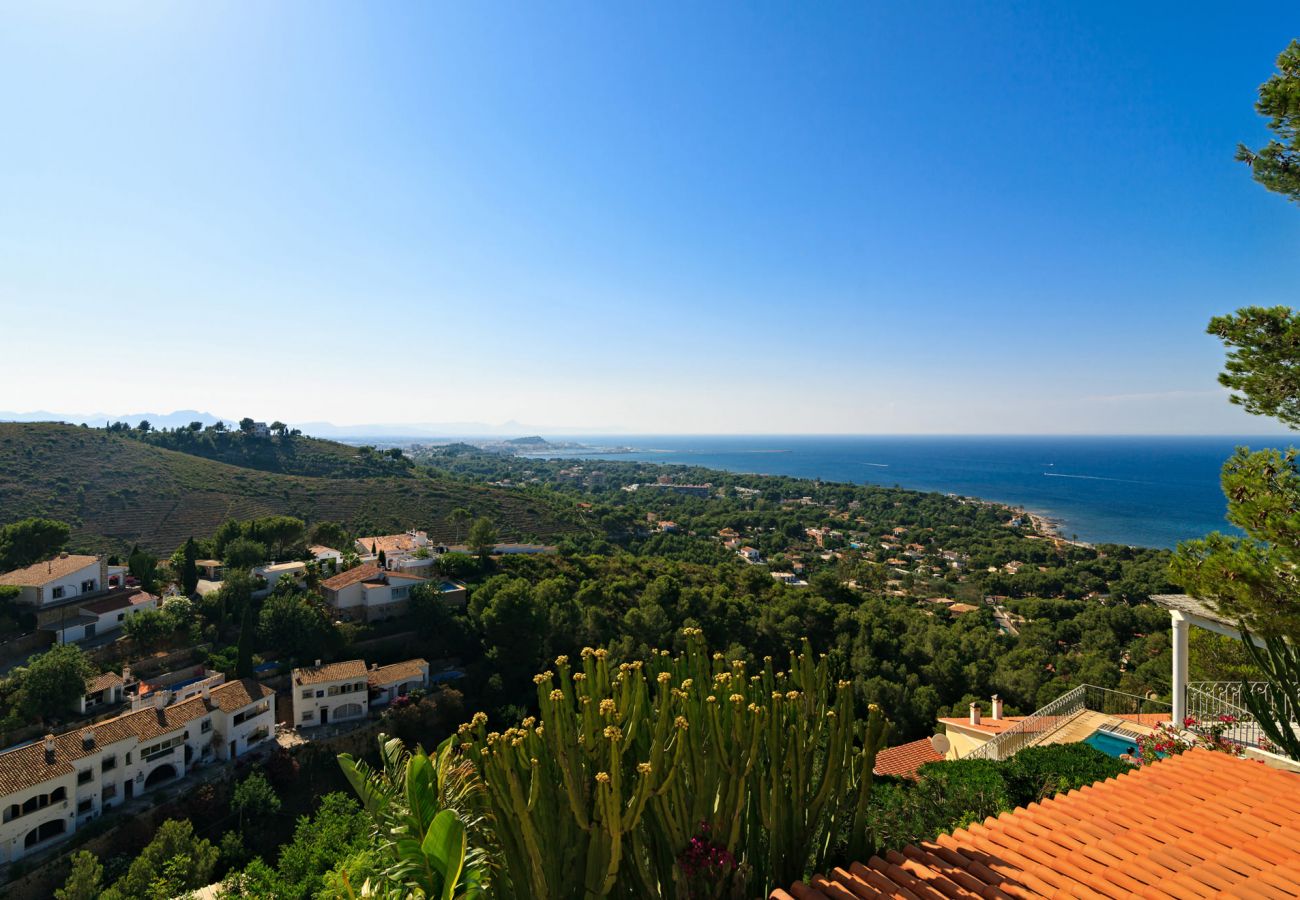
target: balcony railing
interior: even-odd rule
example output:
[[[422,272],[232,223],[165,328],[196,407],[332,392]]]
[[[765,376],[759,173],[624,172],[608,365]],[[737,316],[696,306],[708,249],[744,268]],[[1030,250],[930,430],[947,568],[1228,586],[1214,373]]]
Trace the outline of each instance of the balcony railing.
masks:
[[[1007,759],[1023,748],[1042,743],[1053,734],[1087,710],[1119,718],[1141,715],[1169,716],[1171,708],[1169,703],[1092,685],[1080,685],[1026,717],[962,758],[1000,760]]]
[[[1264,747],[1268,745],[1265,735],[1245,701],[1244,695],[1248,693],[1267,702],[1269,706],[1290,721],[1293,729],[1300,730],[1300,710],[1295,709],[1284,695],[1277,691],[1267,682],[1190,682],[1187,688],[1187,715],[1198,723],[1222,722],[1225,717],[1232,717],[1232,724],[1223,735],[1228,739],[1249,747]]]

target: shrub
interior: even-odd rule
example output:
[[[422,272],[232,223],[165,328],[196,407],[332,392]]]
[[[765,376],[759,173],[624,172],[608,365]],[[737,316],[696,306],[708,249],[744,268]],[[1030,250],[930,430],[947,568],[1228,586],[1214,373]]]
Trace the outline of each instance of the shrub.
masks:
[[[1121,774],[1133,768],[1130,763],[1110,756],[1086,743],[1030,747],[1020,751],[1003,763],[1003,775],[1012,807],[1020,806]]]

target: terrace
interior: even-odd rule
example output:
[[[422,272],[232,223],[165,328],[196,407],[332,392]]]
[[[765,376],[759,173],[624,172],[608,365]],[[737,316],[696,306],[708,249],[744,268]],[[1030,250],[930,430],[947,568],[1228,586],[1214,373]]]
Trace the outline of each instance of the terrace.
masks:
[[[1272,708],[1284,714],[1294,729],[1300,732],[1300,712],[1266,682],[1193,682],[1189,680],[1189,629],[1194,626],[1241,641],[1245,638],[1235,623],[1218,613],[1203,602],[1187,595],[1156,595],[1152,599],[1170,612],[1173,650],[1172,678],[1173,720],[1181,724],[1191,718],[1199,722],[1221,721],[1228,716],[1233,724],[1224,737],[1243,745],[1252,756],[1268,755],[1268,744],[1260,727],[1244,698],[1247,693],[1268,701]],[[1263,644],[1252,636],[1255,645]]]

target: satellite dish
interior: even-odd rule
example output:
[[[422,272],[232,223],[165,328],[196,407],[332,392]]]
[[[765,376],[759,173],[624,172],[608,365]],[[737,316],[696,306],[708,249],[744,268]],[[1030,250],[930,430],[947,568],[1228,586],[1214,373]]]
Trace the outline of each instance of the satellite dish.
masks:
[[[930,739],[930,743],[934,751],[941,756],[947,757],[951,747],[949,739],[943,734],[935,734]]]

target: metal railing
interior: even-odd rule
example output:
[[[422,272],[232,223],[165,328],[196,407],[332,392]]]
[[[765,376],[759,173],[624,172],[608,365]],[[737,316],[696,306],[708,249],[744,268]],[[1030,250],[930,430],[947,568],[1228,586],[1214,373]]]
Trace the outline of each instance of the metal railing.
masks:
[[[1224,722],[1230,716],[1231,723],[1224,733],[1225,738],[1250,747],[1261,747],[1267,744],[1266,737],[1242,696],[1248,692],[1252,695],[1267,702],[1271,707],[1290,721],[1293,728],[1300,729],[1300,712],[1292,706],[1287,698],[1266,682],[1190,682],[1187,687],[1187,714],[1198,726]]]
[[[975,759],[1005,760],[1026,747],[1038,744],[1086,710],[1120,718],[1156,715],[1166,719],[1171,713],[1171,705],[1166,702],[1092,685],[1084,684],[1069,691],[1018,722],[962,758]]]

